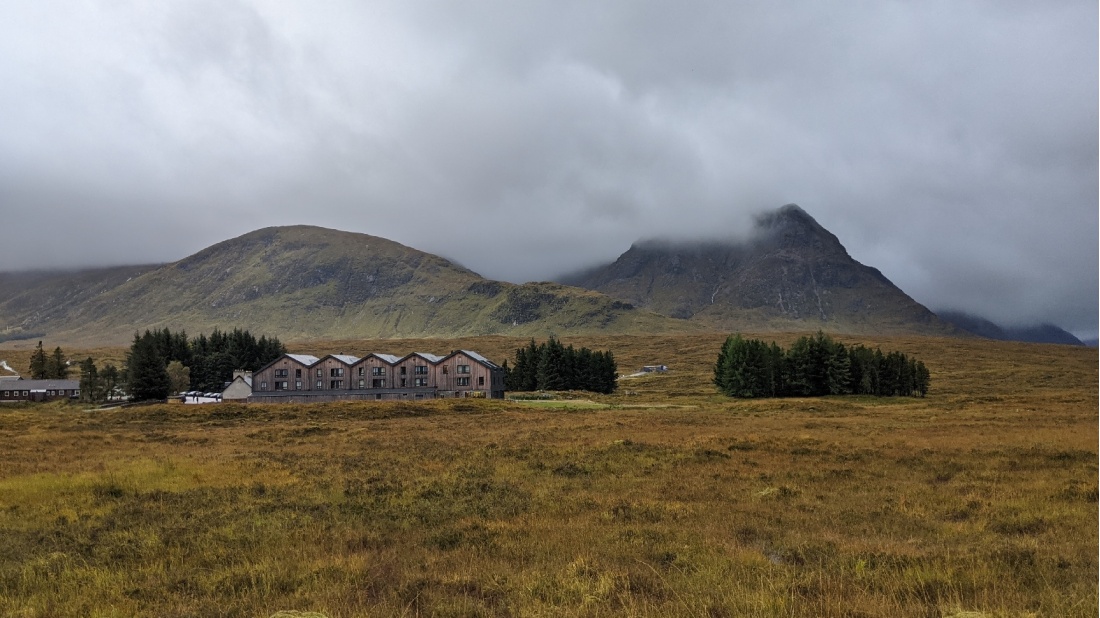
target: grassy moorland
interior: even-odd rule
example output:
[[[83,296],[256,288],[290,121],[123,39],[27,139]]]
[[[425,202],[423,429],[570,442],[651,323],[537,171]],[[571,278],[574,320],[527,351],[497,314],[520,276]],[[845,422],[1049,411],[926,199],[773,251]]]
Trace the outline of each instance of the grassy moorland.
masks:
[[[850,339],[915,355],[932,370],[932,391],[926,399],[839,398],[739,401],[718,397],[708,379],[723,336],[565,338],[565,342],[614,351],[624,372],[640,364],[668,363],[672,373],[623,380],[615,396],[578,395],[576,404],[470,401],[376,404],[163,406],[94,412],[56,403],[0,409],[0,616],[270,616],[284,610],[351,616],[1095,616],[1097,611],[1097,350],[972,340],[911,338]],[[521,340],[489,338],[451,341],[332,342],[291,347],[302,352],[439,351],[468,346],[501,361]]]

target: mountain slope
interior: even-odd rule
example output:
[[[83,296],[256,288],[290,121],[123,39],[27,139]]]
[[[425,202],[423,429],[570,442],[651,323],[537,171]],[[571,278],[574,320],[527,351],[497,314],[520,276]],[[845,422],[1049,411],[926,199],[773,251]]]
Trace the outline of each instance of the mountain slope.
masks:
[[[1082,346],[1086,344],[1072,334],[1057,326],[1050,324],[1041,324],[1032,326],[1014,327],[1003,327],[989,320],[963,312],[953,311],[937,311],[937,315],[942,319],[967,332],[983,337],[997,340],[1060,344]]]
[[[42,332],[35,330],[35,326],[66,315],[84,303],[158,267],[158,265],[138,265],[85,269],[74,271],[29,271],[10,273],[0,273],[0,341],[38,336]]]
[[[874,268],[867,267],[852,259],[837,238],[796,205],[788,205],[759,218],[752,239],[741,242],[680,242],[650,241],[637,243],[611,264],[561,279],[566,283],[601,292],[655,312],[725,329],[821,329],[844,332],[919,332],[950,333],[953,329],[905,294]]]
[[[240,327],[277,336],[283,339],[322,338],[457,336],[500,333],[527,336],[544,336],[550,332],[604,332],[686,330],[674,321],[593,292],[551,283],[517,285],[486,280],[473,272],[442,258],[379,237],[306,226],[265,228],[217,244],[177,262],[166,264],[49,314],[25,310],[4,315],[3,329],[47,334],[50,342],[91,343],[127,343],[136,330],[165,327],[195,332]]]

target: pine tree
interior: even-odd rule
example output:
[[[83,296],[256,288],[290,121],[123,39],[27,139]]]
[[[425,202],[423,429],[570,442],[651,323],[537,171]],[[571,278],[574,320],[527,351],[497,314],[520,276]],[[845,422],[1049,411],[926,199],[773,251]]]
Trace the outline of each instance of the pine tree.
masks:
[[[563,372],[564,348],[555,338],[551,337],[542,350],[539,361],[537,374],[538,384],[537,389],[557,391],[566,390],[565,378]]]
[[[30,371],[31,379],[38,380],[48,379],[48,359],[43,347],[42,341],[39,341],[37,346],[32,354],[30,361]]]
[[[611,351],[608,350],[602,353],[602,374],[603,378],[601,387],[597,392],[608,394],[613,393],[617,388],[617,381],[618,375],[617,364]]]
[[[113,398],[115,394],[115,389],[119,386],[120,378],[120,373],[117,367],[112,364],[107,364],[104,368],[101,374],[101,382],[102,396],[105,400],[109,400]]]
[[[735,340],[735,335],[729,335],[720,349],[719,354],[714,369],[713,382],[720,392],[728,396],[733,396],[731,390],[730,377],[732,370]],[[739,333],[736,338],[740,338]]]
[[[512,391],[518,391],[525,390],[522,388],[523,382],[523,377],[526,370],[527,361],[525,348],[517,348],[515,354],[515,363],[511,369],[506,375],[505,382],[505,389]]]
[[[562,349],[561,368],[561,372],[563,384],[562,390],[582,390],[583,388],[578,378],[577,367],[577,356],[572,344]]]
[[[526,349],[526,357],[527,363],[524,371],[521,377],[521,388],[518,390],[527,391],[533,391],[538,390],[538,369],[540,360],[545,344],[542,346],[537,345],[534,339],[531,339]]]
[[[916,372],[917,376],[916,385],[916,390],[918,394],[922,398],[926,396],[929,388],[930,379],[930,375],[929,371],[923,362],[917,361],[916,366]]]
[[[66,379],[68,372],[68,363],[63,352],[59,346],[54,350],[47,363],[47,379]]]
[[[850,359],[847,349],[842,343],[834,341],[830,338],[819,333],[822,340],[825,366],[824,377],[824,387],[827,395],[842,395],[850,393],[851,365]]]
[[[144,336],[136,336],[127,359],[127,372],[129,389],[131,397],[135,401],[158,400],[166,399],[170,390],[169,376],[166,367],[167,363],[162,352],[163,339],[147,330]]]
[[[79,385],[80,393],[80,400],[86,402],[97,402],[101,400],[102,382],[99,377],[97,369],[92,358],[90,356],[80,364],[81,374]]]

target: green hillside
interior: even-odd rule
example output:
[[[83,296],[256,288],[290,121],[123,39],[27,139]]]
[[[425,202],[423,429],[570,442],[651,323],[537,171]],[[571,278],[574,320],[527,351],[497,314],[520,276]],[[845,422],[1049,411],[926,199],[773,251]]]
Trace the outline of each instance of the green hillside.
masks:
[[[98,293],[80,295],[54,311],[42,312],[25,298],[17,308],[10,300],[1,306],[4,328],[11,333],[30,333],[54,343],[87,344],[124,344],[137,330],[166,327],[194,332],[239,327],[289,340],[325,338],[450,337],[489,334],[544,336],[556,332],[671,332],[691,330],[694,326],[641,310],[598,293],[553,283],[513,284],[487,280],[460,265],[382,238],[307,226],[265,228],[210,247],[182,260],[150,270]]]
[[[64,321],[69,314],[95,297],[111,291],[129,280],[156,269],[159,265],[138,265],[64,271],[30,271],[7,273],[0,273],[0,342],[34,337],[40,334],[42,324],[54,321]]]

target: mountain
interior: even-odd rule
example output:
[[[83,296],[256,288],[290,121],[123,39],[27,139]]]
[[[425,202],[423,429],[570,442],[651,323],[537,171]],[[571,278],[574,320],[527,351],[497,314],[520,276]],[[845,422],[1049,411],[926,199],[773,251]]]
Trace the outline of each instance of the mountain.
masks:
[[[446,259],[378,237],[308,226],[266,228],[217,244],[177,262],[156,267],[135,267],[131,272],[110,270],[42,276],[28,293],[14,290],[21,274],[0,277],[0,332],[9,338],[47,338],[50,344],[127,344],[137,330],[166,327],[193,333],[238,327],[288,340],[323,338],[449,337],[485,334],[544,336],[550,333],[681,331],[692,328],[594,292],[552,283],[513,284],[488,280]]]
[[[1052,324],[1044,324],[1021,327],[1003,327],[989,320],[963,312],[942,310],[936,312],[940,318],[969,333],[983,337],[996,340],[1073,345],[1082,346],[1086,344],[1072,334]]]
[[[654,240],[635,243],[613,263],[561,278],[562,282],[593,290],[659,313],[724,329],[821,329],[840,332],[908,332],[949,334],[954,330],[890,282],[879,271],[853,260],[837,238],[797,205],[791,204],[759,217],[750,239],[741,241],[678,242]]]

